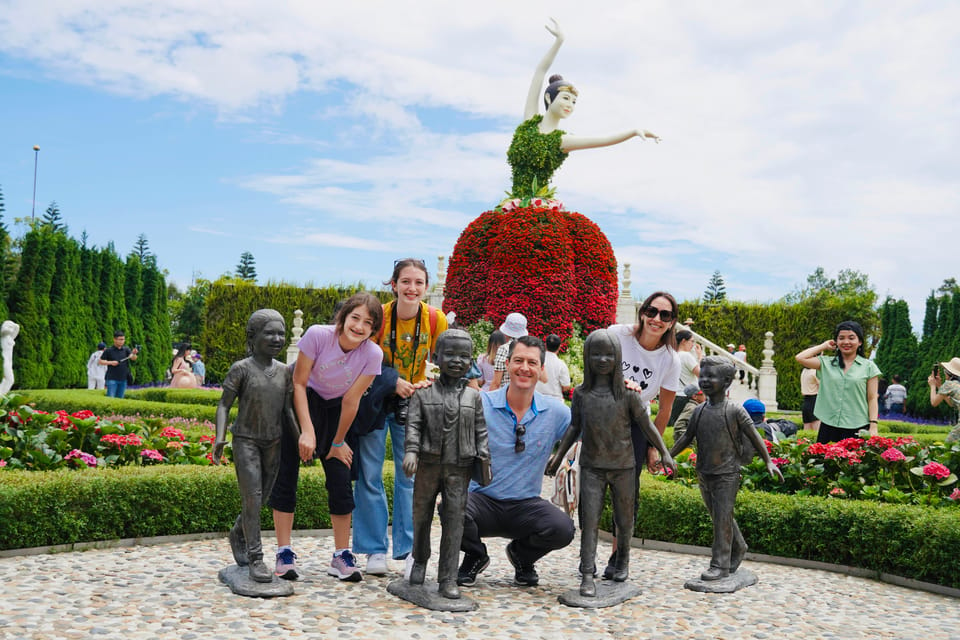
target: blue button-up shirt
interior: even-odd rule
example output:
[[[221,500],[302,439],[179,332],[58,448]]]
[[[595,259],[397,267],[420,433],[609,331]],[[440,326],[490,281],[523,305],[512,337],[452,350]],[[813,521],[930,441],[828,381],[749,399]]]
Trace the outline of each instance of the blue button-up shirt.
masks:
[[[561,400],[535,392],[533,402],[526,414],[518,419],[508,405],[506,399],[507,388],[503,387],[491,392],[481,392],[485,420],[487,425],[493,479],[489,485],[483,487],[474,482],[470,486],[470,490],[500,500],[517,500],[540,496],[545,468],[555,444],[560,441],[571,421],[569,407]],[[527,429],[524,436],[525,450],[519,454],[515,452],[516,428],[519,423]]]

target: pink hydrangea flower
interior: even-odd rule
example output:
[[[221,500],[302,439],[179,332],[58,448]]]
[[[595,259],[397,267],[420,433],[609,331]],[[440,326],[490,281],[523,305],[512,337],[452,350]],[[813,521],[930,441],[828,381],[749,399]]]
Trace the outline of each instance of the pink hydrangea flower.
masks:
[[[139,455],[144,458],[156,461],[163,461],[163,456],[157,450],[149,449],[143,449]]]
[[[72,449],[64,458],[64,460],[78,459],[89,467],[97,467],[97,459],[92,455],[81,451],[77,449]]]
[[[951,471],[945,466],[936,462],[930,462],[922,468],[923,474],[927,476],[931,476],[938,480],[941,480],[945,479],[951,475]]]
[[[777,457],[779,458],[772,458],[772,462],[778,466],[778,467],[782,467],[790,462],[788,458],[783,458]]]
[[[881,454],[881,458],[889,462],[896,462],[905,460],[906,458],[905,454],[898,449],[890,447]]]
[[[7,466],[7,461],[5,460],[0,460],[0,468]]]
[[[831,494],[829,495],[841,497],[846,496],[846,494],[845,490],[839,487],[832,488],[829,493]]]
[[[960,488],[955,488],[952,493],[948,496],[948,499],[955,501],[956,501],[960,500]]]

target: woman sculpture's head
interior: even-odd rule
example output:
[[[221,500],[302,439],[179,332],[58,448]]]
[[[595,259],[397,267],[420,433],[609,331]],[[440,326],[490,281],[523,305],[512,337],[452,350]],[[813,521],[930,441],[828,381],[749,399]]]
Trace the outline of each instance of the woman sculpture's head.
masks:
[[[549,78],[549,83],[544,92],[544,102],[545,108],[548,112],[555,111],[558,118],[564,118],[569,116],[575,108],[578,92],[574,86],[565,80],[559,75],[554,75]]]

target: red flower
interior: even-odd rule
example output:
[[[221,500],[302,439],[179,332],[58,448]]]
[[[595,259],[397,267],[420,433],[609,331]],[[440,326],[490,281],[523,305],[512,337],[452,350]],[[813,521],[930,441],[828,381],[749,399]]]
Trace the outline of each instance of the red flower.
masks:
[[[922,468],[923,474],[929,476],[931,476],[938,480],[942,480],[945,479],[951,475],[951,470],[942,464],[935,462],[930,462]]]

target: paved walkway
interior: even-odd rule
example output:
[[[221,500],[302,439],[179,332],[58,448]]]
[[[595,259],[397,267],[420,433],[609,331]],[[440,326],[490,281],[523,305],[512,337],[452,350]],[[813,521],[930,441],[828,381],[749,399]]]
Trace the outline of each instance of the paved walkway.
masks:
[[[295,596],[269,600],[236,596],[217,580],[218,570],[233,562],[226,537],[66,553],[0,557],[0,638],[49,639],[112,638],[135,640],[154,638],[256,640],[271,638],[307,638],[460,640],[595,638],[800,639],[960,639],[960,600],[831,572],[750,561],[743,564],[758,575],[759,583],[735,594],[705,594],[684,590],[683,581],[695,577],[708,565],[706,557],[672,552],[633,549],[631,581],[642,589],[641,596],[615,607],[596,610],[569,608],[556,601],[559,594],[579,586],[578,563],[579,537],[567,548],[549,555],[538,563],[540,587],[524,588],[512,585],[512,569],[503,552],[505,541],[490,540],[491,563],[473,587],[462,590],[480,605],[475,613],[451,614],[422,610],[387,593],[386,584],[400,575],[402,562],[394,562],[392,576],[368,576],[361,583],[342,583],[324,573],[334,546],[327,532],[295,533],[294,541],[305,576],[295,584]],[[597,557],[606,559],[610,545],[601,541]],[[439,525],[434,525],[434,551],[438,548]],[[272,537],[264,545],[273,549]]]

